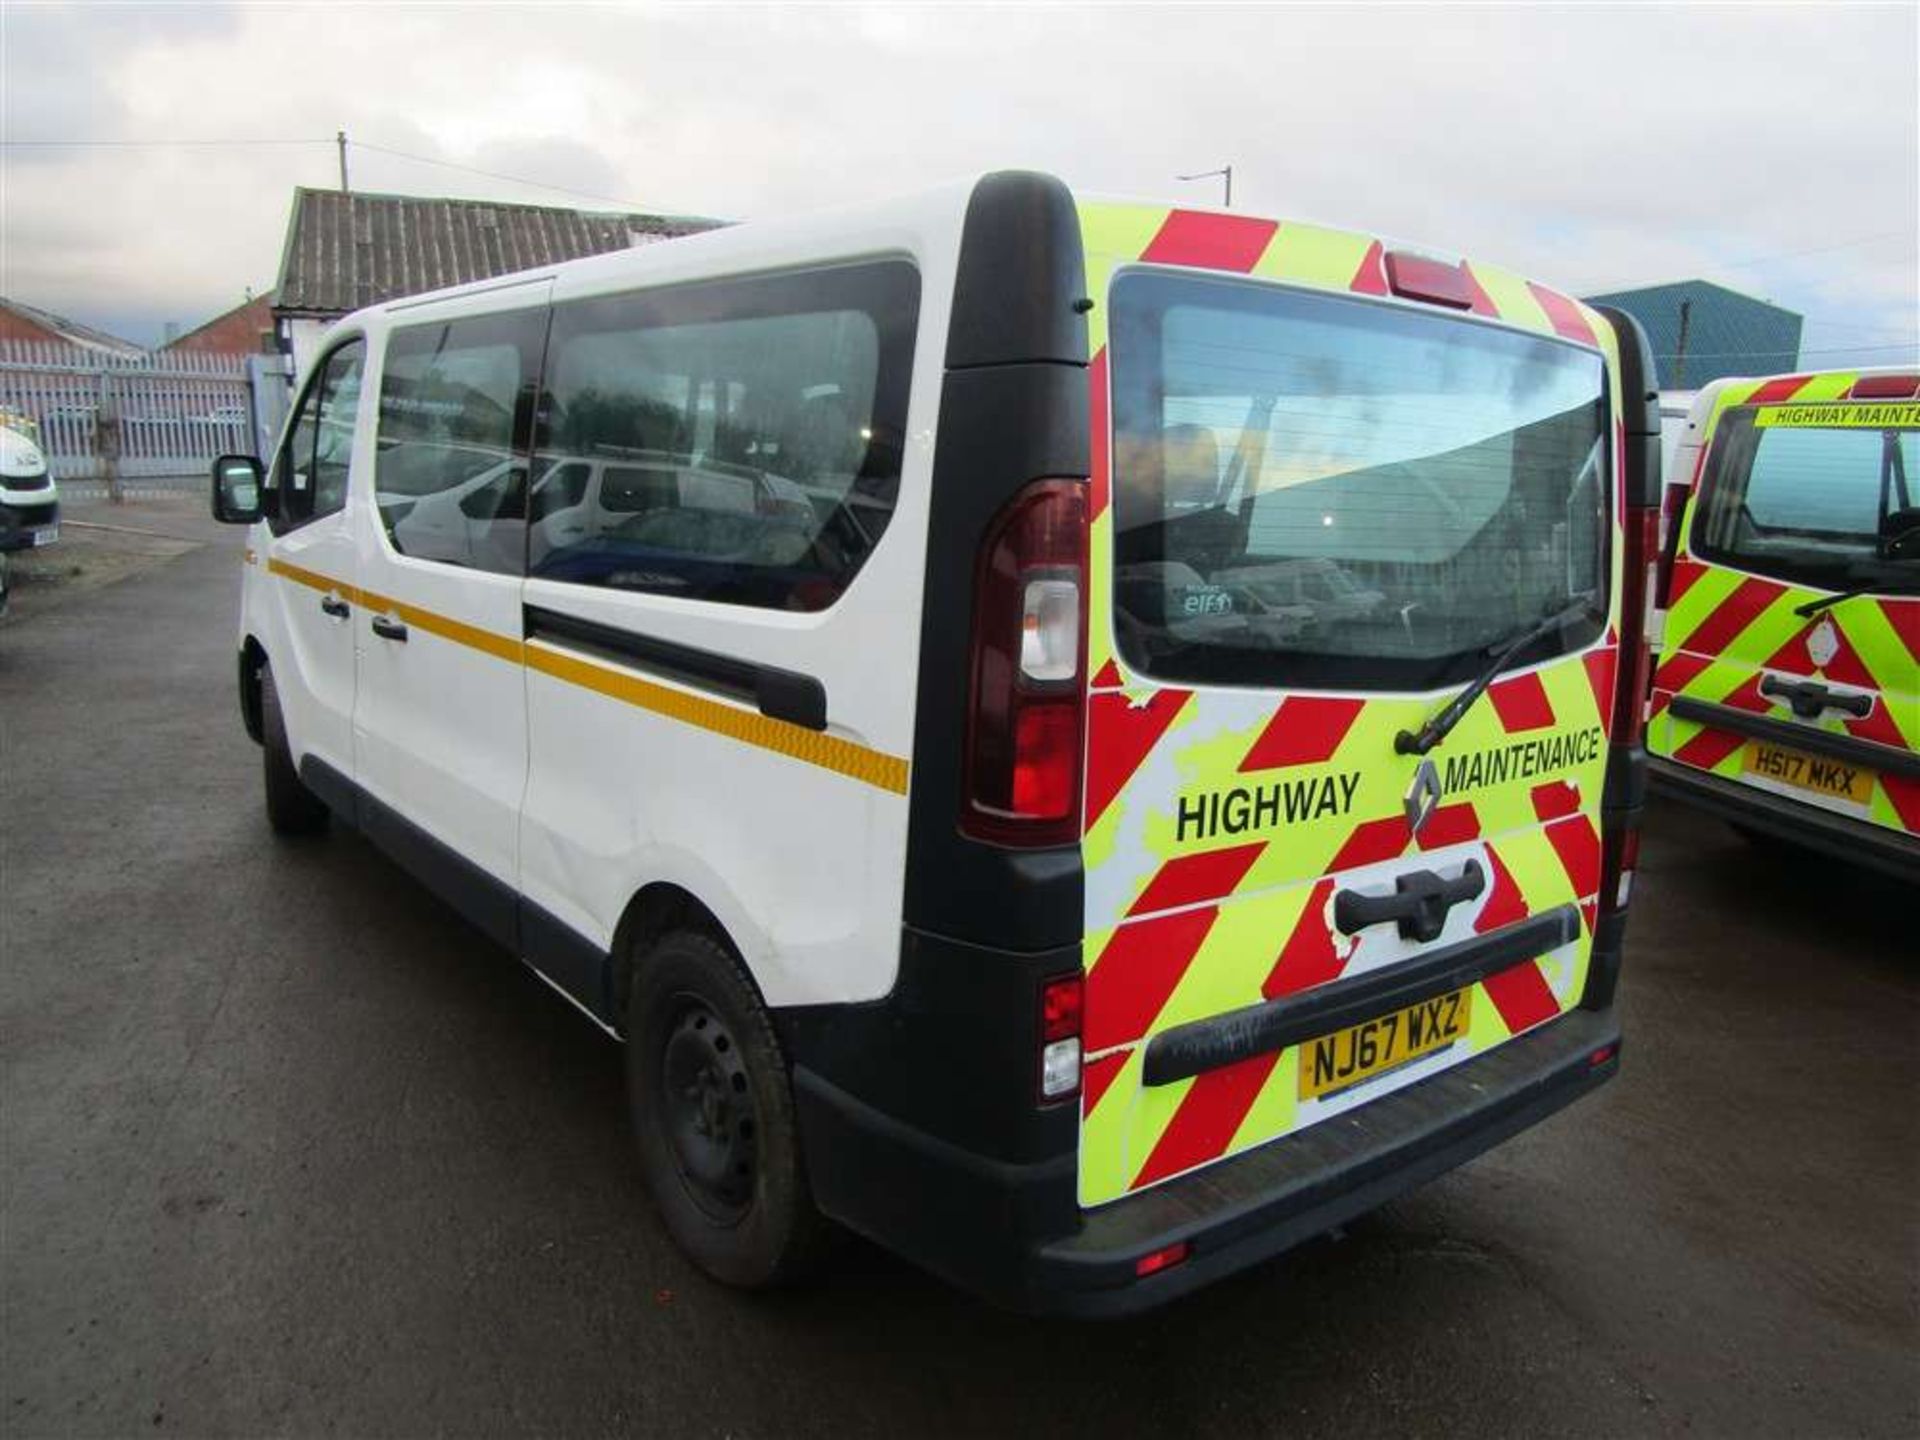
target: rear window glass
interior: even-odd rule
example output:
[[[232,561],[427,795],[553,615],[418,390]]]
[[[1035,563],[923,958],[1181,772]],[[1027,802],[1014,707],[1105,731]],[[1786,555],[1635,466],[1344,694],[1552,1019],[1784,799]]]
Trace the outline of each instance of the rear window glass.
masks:
[[[1837,588],[1880,577],[1862,572],[1889,566],[1888,580],[1920,578],[1920,563],[1887,561],[1883,553],[1896,532],[1920,526],[1920,433],[1912,423],[1920,406],[1798,406],[1735,407],[1721,416],[1691,536],[1691,549],[1702,558],[1783,579]],[[1906,425],[1871,423],[1880,414],[1906,419]],[[1869,423],[1825,424],[1832,420],[1863,418]]]
[[[891,516],[899,488],[918,298],[918,274],[904,262],[883,262],[787,276],[755,278],[564,304],[556,308],[547,364],[548,443],[536,459],[528,571],[551,580],[769,608],[813,610],[832,604],[876,546]]]
[[[1112,296],[1116,636],[1131,667],[1159,678],[1256,686],[1428,688],[1473,676],[1493,646],[1589,596],[1594,604],[1515,663],[1527,663],[1591,643],[1603,613],[1608,467],[1604,361],[1593,351],[1448,315],[1255,283],[1137,271],[1118,278]]]

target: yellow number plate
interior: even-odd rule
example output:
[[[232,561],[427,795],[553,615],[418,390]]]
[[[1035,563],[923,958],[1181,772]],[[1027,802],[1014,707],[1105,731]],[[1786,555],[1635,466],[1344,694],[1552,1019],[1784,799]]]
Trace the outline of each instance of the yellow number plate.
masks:
[[[1845,799],[1862,805],[1870,803],[1874,776],[1871,770],[1853,763],[1811,755],[1783,747],[1757,742],[1750,745],[1744,756],[1743,766],[1745,773],[1761,776],[1818,794]]]
[[[1465,1034],[1469,1028],[1471,989],[1463,989],[1399,1009],[1306,1043],[1300,1050],[1299,1098],[1311,1099],[1358,1084],[1448,1045]]]

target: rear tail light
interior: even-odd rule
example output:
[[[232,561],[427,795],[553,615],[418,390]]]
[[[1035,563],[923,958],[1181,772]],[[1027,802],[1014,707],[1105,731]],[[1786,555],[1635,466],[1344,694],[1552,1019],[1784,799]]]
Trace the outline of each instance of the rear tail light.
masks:
[[[1920,397],[1920,376],[1909,375],[1860,376],[1849,389],[1848,398],[1856,400],[1905,400]]]
[[[1670,603],[1673,571],[1678,545],[1678,535],[1689,491],[1686,485],[1674,484],[1665,487],[1659,525],[1657,570],[1654,595],[1656,609],[1663,612]]]
[[[1010,846],[1045,846],[1072,841],[1078,834],[1085,719],[1087,508],[1083,482],[1044,479],[1027,487],[997,516],[984,541],[976,580],[966,788],[961,828],[972,837]]]
[[[1386,253],[1384,265],[1388,288],[1398,297],[1470,310],[1475,301],[1475,288],[1466,271],[1464,262],[1450,264],[1433,258],[1402,251]]]
[[[1084,985],[1081,975],[1073,975],[1048,981],[1042,986],[1040,1012],[1039,1094],[1043,1104],[1068,1098],[1078,1092],[1081,1079],[1081,1022]]]
[[[1604,844],[1600,898],[1602,908],[1611,911],[1625,910],[1629,903],[1633,879],[1637,866],[1640,837],[1639,827],[1622,827],[1616,829],[1607,836]]]
[[[1623,578],[1619,672],[1612,729],[1613,744],[1629,746],[1639,744],[1644,735],[1651,678],[1651,650],[1649,639],[1658,586],[1660,512],[1655,506],[1634,506],[1627,509],[1625,529],[1626,551]]]

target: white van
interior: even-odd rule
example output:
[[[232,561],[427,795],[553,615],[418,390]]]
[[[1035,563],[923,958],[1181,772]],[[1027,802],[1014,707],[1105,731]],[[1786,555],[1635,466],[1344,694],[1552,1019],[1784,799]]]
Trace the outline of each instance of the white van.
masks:
[[[215,463],[214,513],[250,529],[237,665],[243,718],[265,751],[267,815],[285,833],[354,824],[625,1044],[640,1155],[671,1233],[714,1276],[754,1286],[799,1274],[831,1218],[1005,1304],[1086,1315],[1140,1309],[1278,1252],[1468,1158],[1594,1088],[1617,1068],[1615,993],[1643,779],[1644,589],[1657,498],[1659,421],[1644,341],[1631,322],[1494,267],[1261,217],[1078,198],[1050,177],[1008,171],[887,205],[738,227],[368,309],[339,323],[303,383],[275,457]]]

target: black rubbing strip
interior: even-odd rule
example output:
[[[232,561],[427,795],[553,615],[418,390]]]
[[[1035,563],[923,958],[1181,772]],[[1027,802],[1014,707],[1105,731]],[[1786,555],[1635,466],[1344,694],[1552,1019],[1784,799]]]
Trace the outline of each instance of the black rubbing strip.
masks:
[[[1671,700],[1669,708],[1673,716],[1786,747],[1845,761],[1881,772],[1920,780],[1920,754],[1847,735],[1780,720],[1723,705],[1682,696]]]
[[[764,715],[818,731],[827,729],[827,701],[823,685],[814,677],[672,642],[527,604],[524,608],[525,636],[600,654],[627,666],[752,704]]]
[[[1491,932],[1353,978],[1168,1029],[1149,1042],[1143,1066],[1143,1083],[1150,1086],[1168,1085],[1257,1055],[1267,1054],[1471,984],[1575,940],[1581,934],[1578,907],[1566,905]]]

